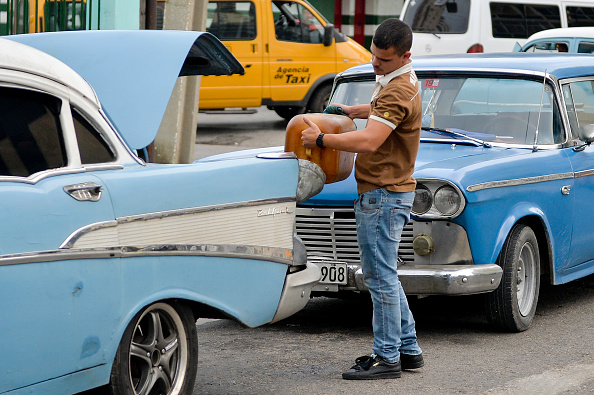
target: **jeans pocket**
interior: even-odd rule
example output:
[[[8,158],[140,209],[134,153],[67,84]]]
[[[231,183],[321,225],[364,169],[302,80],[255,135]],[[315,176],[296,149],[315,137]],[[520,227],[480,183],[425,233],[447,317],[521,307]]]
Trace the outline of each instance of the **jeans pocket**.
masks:
[[[379,211],[381,207],[381,197],[379,194],[366,192],[366,193],[361,194],[357,200],[357,205],[359,210],[363,213],[375,213]]]

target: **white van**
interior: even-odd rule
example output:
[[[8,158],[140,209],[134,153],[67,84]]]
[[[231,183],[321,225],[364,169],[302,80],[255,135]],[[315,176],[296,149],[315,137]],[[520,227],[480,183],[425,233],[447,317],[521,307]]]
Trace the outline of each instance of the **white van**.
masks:
[[[436,54],[446,54],[472,52],[511,52],[517,41],[521,45],[534,33],[547,29],[586,26],[594,26],[594,1],[590,0],[493,0],[405,0],[400,18],[410,26],[414,33],[412,52],[413,56]]]

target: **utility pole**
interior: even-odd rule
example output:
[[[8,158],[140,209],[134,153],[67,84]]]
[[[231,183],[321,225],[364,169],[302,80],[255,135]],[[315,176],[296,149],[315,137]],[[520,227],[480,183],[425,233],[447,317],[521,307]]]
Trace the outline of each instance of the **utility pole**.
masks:
[[[185,76],[177,80],[154,143],[154,162],[163,163],[191,163],[194,159],[194,150],[196,135],[199,96],[200,76]],[[204,31],[206,27],[207,8],[208,0],[166,0],[163,28],[165,30],[189,30]]]

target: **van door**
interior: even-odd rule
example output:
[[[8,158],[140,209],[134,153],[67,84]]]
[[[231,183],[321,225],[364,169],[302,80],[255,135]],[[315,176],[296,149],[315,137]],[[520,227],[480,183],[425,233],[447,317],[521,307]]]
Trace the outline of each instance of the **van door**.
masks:
[[[245,68],[245,75],[217,76],[202,76],[199,103],[199,109],[211,109],[260,107],[262,98],[263,72],[263,39],[261,17],[262,10],[260,1],[209,1],[208,5],[207,26],[207,31],[216,35]]]
[[[330,46],[323,46],[324,24],[318,17],[315,12],[300,1],[272,1],[271,15],[269,15],[268,22],[270,28],[269,47],[269,59],[270,97],[272,101],[282,101],[289,105],[299,105],[301,100],[305,97],[310,87],[323,75],[336,73],[336,45],[334,41]]]

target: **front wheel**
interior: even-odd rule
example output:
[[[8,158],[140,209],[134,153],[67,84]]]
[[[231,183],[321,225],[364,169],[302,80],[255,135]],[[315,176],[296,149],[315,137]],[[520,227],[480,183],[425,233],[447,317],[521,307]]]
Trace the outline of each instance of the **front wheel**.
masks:
[[[328,105],[332,86],[329,84],[325,84],[320,87],[315,91],[310,100],[308,107],[309,112],[316,113],[322,113]]]
[[[112,393],[118,395],[129,394],[140,395],[157,394],[170,395],[191,393],[196,379],[198,351],[197,334],[194,317],[189,309],[175,302],[159,302],[151,305],[139,312],[129,324],[118,348],[112,369],[109,387]]]
[[[537,238],[529,226],[519,224],[513,228],[504,245],[497,262],[503,268],[503,274],[501,282],[498,288],[487,296],[487,317],[490,323],[501,329],[514,332],[520,332],[528,329],[534,317],[538,300],[540,284],[540,258]]]

